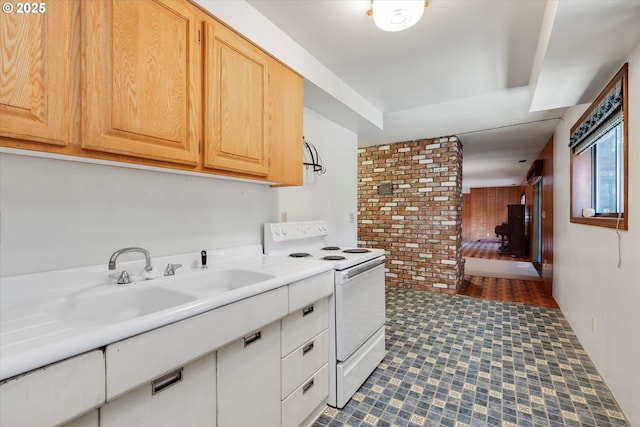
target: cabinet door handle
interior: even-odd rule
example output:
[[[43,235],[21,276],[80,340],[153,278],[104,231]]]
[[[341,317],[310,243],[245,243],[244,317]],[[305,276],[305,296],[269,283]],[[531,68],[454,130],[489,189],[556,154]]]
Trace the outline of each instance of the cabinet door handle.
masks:
[[[152,396],[166,389],[179,382],[183,379],[182,373],[184,368],[180,368],[167,374],[152,381]]]
[[[303,355],[304,355],[310,351],[313,350],[314,346],[314,342],[312,341],[303,347]]]
[[[256,341],[260,339],[261,339],[261,331],[259,331],[247,337],[244,337],[244,347],[246,347]]]
[[[314,309],[314,305],[311,305],[306,307],[302,309],[303,317],[309,314],[313,313]]]
[[[304,395],[308,390],[312,388],[314,384],[314,379],[311,379],[310,381],[303,386],[302,391]]]

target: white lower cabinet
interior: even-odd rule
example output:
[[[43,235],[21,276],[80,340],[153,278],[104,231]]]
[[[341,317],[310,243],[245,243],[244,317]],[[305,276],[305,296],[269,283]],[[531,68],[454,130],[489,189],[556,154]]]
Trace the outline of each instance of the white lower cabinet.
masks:
[[[291,427],[310,424],[325,406],[328,395],[328,297],[333,291],[333,271],[328,271],[273,290],[255,295],[196,316],[116,342],[105,347],[0,382],[0,426],[117,427],[215,427],[281,427]]]
[[[311,377],[319,368],[327,363],[328,347],[328,331],[325,330],[306,342],[301,346],[282,358],[282,392],[281,396],[283,400],[297,388]]]
[[[108,345],[105,350],[106,360],[106,400],[109,402],[150,381],[178,367],[182,366],[224,346],[251,332],[280,319],[288,314],[287,302],[288,298],[287,287],[285,286],[244,299],[178,322]]]
[[[319,415],[326,405],[328,394],[328,365],[326,362],[314,375],[308,378],[282,402],[282,427],[295,427],[310,424]]]
[[[100,350],[95,350],[27,373],[4,381],[0,385],[0,426],[15,427],[52,426],[69,422],[88,412],[97,408],[105,401],[104,353]]]
[[[68,423],[62,425],[59,427],[99,427],[99,410],[94,410]]]
[[[282,319],[282,355],[285,356],[304,344],[304,343],[323,331],[328,329],[328,298],[324,298],[320,300],[306,304],[301,308],[292,312],[287,316]]]
[[[265,427],[281,425],[280,379],[280,320],[251,333],[218,350],[217,376],[218,394],[218,425],[222,427],[239,427],[258,426]]]
[[[188,426],[193,427],[216,426],[216,353],[212,353],[193,362],[165,374],[146,384],[135,389],[104,405],[100,410],[100,427],[121,427],[130,426],[143,427],[147,426],[162,427]]]
[[[294,427],[307,424],[318,416],[325,407],[328,395],[328,298],[323,298],[314,302],[308,302],[282,319],[282,326],[281,330],[282,340],[281,356],[282,376],[281,398],[282,402],[282,427]]]

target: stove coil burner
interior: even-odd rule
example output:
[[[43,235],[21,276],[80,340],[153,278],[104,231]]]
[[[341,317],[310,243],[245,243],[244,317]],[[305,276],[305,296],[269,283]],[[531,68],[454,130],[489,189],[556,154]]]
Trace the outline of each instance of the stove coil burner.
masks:
[[[365,253],[372,252],[368,249],[362,248],[356,248],[352,249],[347,249],[342,252],[347,253],[353,253],[351,254]]]
[[[347,259],[343,256],[339,255],[329,255],[331,256],[326,256],[321,259],[325,260],[334,261],[344,260]]]
[[[340,247],[334,246],[326,246],[328,247],[323,247],[322,250],[333,251],[340,250]]]
[[[291,253],[289,256],[289,257],[300,258],[312,256],[308,253]]]

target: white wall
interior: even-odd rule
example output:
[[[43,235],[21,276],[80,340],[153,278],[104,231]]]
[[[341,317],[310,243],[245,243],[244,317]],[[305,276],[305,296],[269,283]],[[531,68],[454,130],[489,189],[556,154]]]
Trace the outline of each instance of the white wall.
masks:
[[[2,276],[106,263],[113,251],[128,246],[142,246],[156,256],[198,251],[204,248],[217,248],[261,243],[261,223],[276,219],[277,191],[265,185],[85,163],[0,153],[0,270]]]
[[[310,168],[304,170],[304,186],[298,187],[282,188],[278,190],[279,221],[282,212],[286,212],[288,221],[302,221],[324,219],[328,222],[331,243],[346,246],[356,246],[357,236],[357,135],[350,131],[328,120],[309,109],[305,109],[304,120],[304,137],[316,147],[326,168],[326,173],[317,176]]]
[[[267,185],[79,162],[0,153],[0,277],[105,263],[115,250],[129,246],[141,246],[149,250],[154,257],[210,249],[262,243],[262,223],[280,221],[280,212],[287,212],[289,221],[327,219],[334,242],[341,245],[356,245],[356,223],[349,223],[349,214],[356,212],[357,172],[356,168],[357,136],[310,110],[304,109],[304,135],[320,150],[327,172],[320,177],[306,170],[304,187],[271,188]]]
[[[614,229],[569,223],[570,177],[570,152],[568,148],[569,130],[589,105],[569,108],[555,134],[554,153],[555,186],[554,191],[554,296],[561,309],[633,426],[640,426],[640,283],[638,276],[640,260],[640,44],[629,59],[629,115],[627,119],[629,130],[629,231],[620,231],[621,265],[618,269],[618,238]]]

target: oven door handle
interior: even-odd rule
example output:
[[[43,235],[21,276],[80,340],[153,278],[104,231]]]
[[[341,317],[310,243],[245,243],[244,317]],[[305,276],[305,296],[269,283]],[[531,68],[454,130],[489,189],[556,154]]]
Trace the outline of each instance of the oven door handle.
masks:
[[[385,257],[381,258],[370,262],[368,262],[361,266],[352,269],[348,271],[345,275],[346,280],[351,279],[358,275],[362,274],[376,267],[385,263]]]

